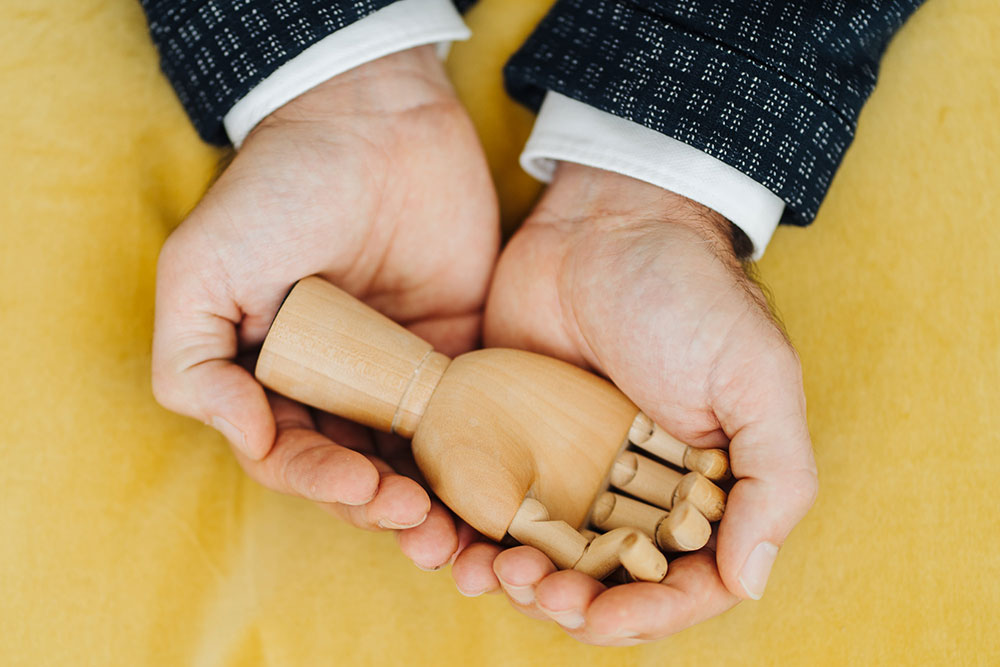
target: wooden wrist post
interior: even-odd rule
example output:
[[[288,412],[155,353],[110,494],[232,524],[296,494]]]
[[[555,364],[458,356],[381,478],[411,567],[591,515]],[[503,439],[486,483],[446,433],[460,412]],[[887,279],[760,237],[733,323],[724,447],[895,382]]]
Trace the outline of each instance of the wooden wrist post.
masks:
[[[284,305],[271,327],[257,362],[256,375],[265,385],[306,404],[382,431],[412,438],[430,399],[450,362],[446,356],[434,351],[430,344],[378,312],[319,278],[301,280],[294,289],[294,301]]]

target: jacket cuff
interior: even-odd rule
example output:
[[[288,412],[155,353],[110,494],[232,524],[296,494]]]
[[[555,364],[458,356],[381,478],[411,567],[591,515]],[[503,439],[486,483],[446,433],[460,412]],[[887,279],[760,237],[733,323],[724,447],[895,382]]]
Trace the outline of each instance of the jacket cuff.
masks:
[[[321,39],[390,4],[394,0],[356,0],[344,3],[332,3],[327,0],[276,0],[268,2],[217,2],[213,0],[142,0],[153,39],[160,53],[162,68],[202,138],[216,144],[227,143],[222,119],[235,103],[282,65]]]
[[[451,0],[400,0],[320,40],[280,67],[237,102],[224,116],[224,126],[229,139],[238,148],[252,129],[269,114],[310,89],[339,74],[387,55],[422,45],[435,44],[447,46],[454,41],[468,39],[471,34]]]
[[[573,162],[625,175],[663,188],[697,202],[718,212],[743,231],[753,244],[753,259],[760,259],[778,224],[785,206],[782,199],[743,173],[703,152],[657,132],[550,91],[546,96],[531,135],[521,156],[522,167],[531,175],[545,182],[551,181],[556,161]]]
[[[507,87],[512,96],[536,110],[549,89],[682,142],[726,163],[776,194],[787,204],[782,221],[805,225],[813,219],[854,133],[854,118],[847,118],[806,88],[780,72],[727,45],[686,29],[646,7],[610,0],[559,0],[505,69]]]

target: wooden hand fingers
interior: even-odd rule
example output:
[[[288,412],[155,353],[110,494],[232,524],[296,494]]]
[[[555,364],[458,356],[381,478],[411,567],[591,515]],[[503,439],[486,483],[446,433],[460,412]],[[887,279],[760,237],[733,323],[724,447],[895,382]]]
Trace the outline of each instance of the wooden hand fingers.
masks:
[[[666,465],[642,453],[626,450],[615,460],[609,475],[609,484],[613,489],[600,494],[592,507],[590,522],[595,529],[606,531],[633,528],[648,536],[662,551],[695,551],[705,546],[711,536],[711,522],[720,520],[725,510],[726,493],[710,480],[726,480],[731,475],[727,452],[721,449],[697,449],[682,443],[657,425],[643,413],[638,413],[629,432],[629,444],[672,465]],[[671,466],[689,469],[686,473]]]
[[[710,521],[720,520],[725,509],[726,495],[724,491],[698,472],[682,473],[639,454],[627,450],[613,464],[610,476],[610,485],[660,508],[670,510],[677,501],[688,500]]]
[[[621,528],[633,527],[652,538],[660,549],[667,551],[691,551],[703,548],[711,536],[711,527],[707,519],[688,501],[678,501],[669,512],[625,496],[606,491],[595,504],[591,519],[594,526],[601,530],[607,531]]]
[[[653,422],[648,416],[641,412],[636,417],[627,436],[632,444],[676,466],[700,473],[710,480],[719,481],[728,479],[731,473],[727,453],[721,449],[701,449],[689,446],[675,438]]]
[[[564,521],[550,519],[546,508],[535,499],[525,498],[509,528],[510,535],[522,543],[538,548],[550,558],[556,566],[562,569],[576,569],[599,580],[605,578],[620,566],[624,566],[632,576],[639,580],[659,582],[667,573],[667,560],[653,542],[652,538],[635,528],[618,528],[603,534],[597,534],[592,531],[578,531]]]
[[[560,569],[575,569],[601,581],[622,568],[636,581],[661,581],[667,572],[667,561],[662,552],[685,552],[699,550],[707,544],[712,534],[711,522],[721,520],[727,500],[727,494],[711,480],[727,480],[731,475],[727,452],[721,449],[697,449],[678,441],[640,412],[632,423],[627,444],[643,451],[624,450],[614,461],[608,475],[610,489],[599,494],[591,509],[589,523],[579,530],[564,521],[551,518],[546,507],[533,497],[525,498],[508,530],[509,534],[520,542],[541,549]]]

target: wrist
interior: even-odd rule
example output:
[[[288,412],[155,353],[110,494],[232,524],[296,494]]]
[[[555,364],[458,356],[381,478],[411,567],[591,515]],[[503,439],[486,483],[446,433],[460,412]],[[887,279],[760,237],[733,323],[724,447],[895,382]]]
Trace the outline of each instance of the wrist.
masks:
[[[265,117],[247,138],[290,124],[321,123],[347,118],[370,120],[432,105],[458,102],[433,45],[423,45],[387,55],[337,75],[305,92]]]
[[[719,213],[697,202],[668,190],[618,173],[568,162],[560,162],[539,206],[545,218],[585,222],[596,230],[601,231],[658,224],[678,226],[696,234],[698,238],[709,243],[729,261],[738,261],[750,256],[752,245],[744,234]]]

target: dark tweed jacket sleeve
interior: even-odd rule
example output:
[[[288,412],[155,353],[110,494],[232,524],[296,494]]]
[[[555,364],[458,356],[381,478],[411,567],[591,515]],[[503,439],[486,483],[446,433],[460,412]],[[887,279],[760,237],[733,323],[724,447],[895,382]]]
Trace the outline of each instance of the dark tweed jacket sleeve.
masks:
[[[140,0],[146,15],[152,37],[161,57],[161,66],[202,138],[221,145],[228,141],[221,120],[235,103],[282,65],[319,40],[383,7],[395,0]],[[474,0],[456,0],[461,10]]]
[[[783,222],[804,225],[811,222],[854,135],[859,111],[875,86],[880,58],[890,38],[923,0],[559,0],[507,66],[505,73],[509,93],[530,107],[537,108],[549,89],[658,131],[701,150],[740,170],[784,199],[787,205]]]

